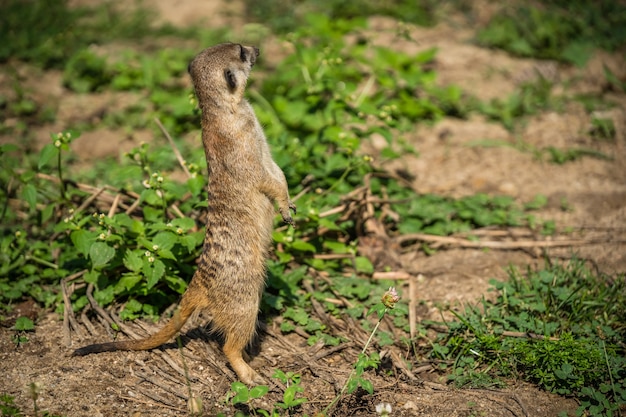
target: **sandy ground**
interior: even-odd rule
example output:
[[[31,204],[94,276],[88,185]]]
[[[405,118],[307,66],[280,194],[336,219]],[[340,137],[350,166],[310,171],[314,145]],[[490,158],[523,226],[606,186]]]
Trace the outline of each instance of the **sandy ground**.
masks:
[[[514,134],[476,115],[468,120],[446,119],[433,126],[419,125],[407,138],[420,156],[407,156],[385,167],[392,171],[402,169],[414,175],[413,187],[419,192],[456,197],[479,193],[510,195],[520,202],[530,202],[538,193],[547,196],[549,204],[538,213],[539,218],[555,219],[559,230],[576,228],[575,236],[592,243],[563,248],[498,251],[442,247],[431,257],[414,249],[399,254],[404,269],[418,278],[415,288],[417,298],[424,301],[419,318],[436,318],[439,313],[435,306],[473,302],[486,293],[490,278],[505,279],[508,265],[542,265],[543,256],[567,257],[574,253],[589,260],[600,272],[626,272],[626,154],[625,149],[626,95],[610,93],[617,106],[610,112],[616,123],[617,137],[614,142],[600,142],[589,139],[590,118],[579,105],[570,104],[561,112],[544,112],[532,118]],[[137,353],[109,353],[81,358],[67,357],[71,349],[86,342],[106,340],[109,336],[102,323],[94,323],[93,329],[67,335],[58,316],[26,303],[20,313],[40,318],[28,344],[14,345],[10,329],[0,327],[0,393],[10,393],[25,410],[33,410],[27,387],[34,382],[41,386],[38,409],[69,416],[187,416],[188,389],[202,398],[207,415],[235,413],[222,402],[234,377],[227,365],[217,342],[195,327],[204,324],[202,318],[188,325],[182,351],[173,344],[158,351]],[[411,36],[418,42],[399,42],[394,36],[396,23],[386,18],[371,18],[368,35],[378,44],[413,53],[434,46],[439,48],[435,68],[441,85],[456,84],[482,99],[508,96],[518,84],[535,76],[537,71],[555,80],[571,80],[567,92],[603,92],[603,63],[624,79],[625,68],[619,57],[598,52],[585,68],[577,69],[555,63],[513,58],[504,53],[480,48],[470,43],[472,31],[447,21],[431,29],[411,28]],[[516,383],[502,390],[456,390],[430,371],[418,372],[415,380],[408,379],[400,370],[390,367],[389,377],[374,376],[375,395],[353,395],[340,403],[335,415],[376,415],[375,405],[384,402],[392,404],[396,416],[555,416],[562,411],[574,412],[576,401],[543,392],[528,384]],[[269,378],[275,368],[300,372],[308,401],[300,411],[310,415],[324,408],[347,377],[358,350],[350,347],[324,356],[324,348],[308,346],[299,335],[284,336],[270,325],[263,333],[252,365]],[[43,86],[41,100],[52,99],[59,103],[59,116],[54,125],[38,128],[41,141],[47,141],[50,133],[105,108],[134,100],[132,96],[105,94],[82,96],[71,94],[61,87],[60,74],[24,68],[19,71],[32,87]],[[219,1],[159,0],[153,3],[164,19],[179,26],[198,21],[211,25],[242,25],[241,6],[237,1],[226,4]],[[74,149],[83,165],[103,156],[114,155],[150,138],[146,132],[95,131],[81,136]],[[538,149],[550,146],[561,148],[585,147],[601,151],[613,159],[608,160],[586,157],[560,166],[511,146],[485,147],[472,145],[485,139],[515,143],[521,141]],[[281,397],[284,387],[275,384],[266,399],[254,405],[267,408]],[[129,325],[136,333],[145,334],[158,326],[137,322]],[[533,239],[532,234],[513,239]],[[186,378],[183,365],[190,369]]]

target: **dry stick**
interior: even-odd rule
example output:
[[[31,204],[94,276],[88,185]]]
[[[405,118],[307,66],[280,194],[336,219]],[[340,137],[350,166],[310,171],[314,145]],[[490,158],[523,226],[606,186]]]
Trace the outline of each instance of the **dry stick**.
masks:
[[[182,213],[180,209],[176,204],[172,204],[171,209],[174,213],[174,214],[180,218],[185,218],[186,216]]]
[[[110,208],[107,216],[110,218],[112,218],[115,213],[120,202],[121,196],[122,195],[118,193],[115,197],[113,202]]]
[[[313,360],[316,361],[330,355],[345,349],[354,347],[355,343],[353,342],[347,342],[325,350],[319,352],[313,356]]]
[[[138,398],[123,396],[120,395],[119,398],[126,400],[135,402],[148,405],[151,406],[157,406],[181,412],[181,407],[178,407],[165,404],[158,404],[154,402],[149,402]]]
[[[139,339],[140,337],[133,331],[127,326],[120,322],[115,315],[110,315],[101,307],[98,304],[93,297],[93,291],[94,287],[93,284],[89,284],[86,293],[88,299],[90,303],[92,308],[97,312],[99,316],[103,319],[112,327],[114,324],[118,326],[121,331],[132,338]]]
[[[95,200],[104,192],[106,188],[102,187],[93,192],[90,197],[89,197],[75,210],[75,214],[79,213],[87,207]]]
[[[139,392],[144,395],[155,401],[172,408],[173,409],[180,410],[180,407],[178,407],[173,403],[159,395],[146,390],[140,390]]]
[[[542,340],[558,341],[561,340],[557,337],[546,337],[546,336],[533,333],[529,332],[519,332],[507,331],[503,331],[502,334],[504,336],[522,338],[526,338]]]
[[[344,210],[349,206],[345,204],[340,206],[339,206],[322,213],[319,214],[319,217],[322,218],[330,216],[334,214],[340,213],[344,211]]]
[[[185,377],[185,373],[183,369],[176,363],[172,357],[165,352],[163,351],[156,351],[157,354],[160,355],[163,360],[173,369],[182,376]]]
[[[136,376],[145,380],[160,388],[164,391],[168,392],[186,401],[188,398],[187,396],[177,391],[173,388],[165,384],[159,379],[152,376],[142,371],[136,370],[135,373]]]
[[[90,307],[88,306],[88,307],[83,309],[81,313],[81,322],[86,326],[88,330],[91,335],[96,335],[96,331],[90,320],[88,318],[86,313]]]
[[[140,202],[140,198],[138,196],[135,201],[133,203],[125,212],[125,214],[130,214],[139,206]]]
[[[165,128],[157,117],[155,117],[154,120],[166,137],[180,165],[188,178],[192,177],[180,152],[176,146],[173,140]]]
[[[461,238],[431,235],[419,233],[414,233],[396,237],[393,240],[400,244],[409,241],[420,241],[434,243],[438,243],[444,245],[451,245],[463,248],[479,248],[500,249],[504,250],[511,249],[518,249],[540,247],[557,247],[581,245],[593,243],[588,241],[580,239],[575,239],[559,241],[517,241],[511,242],[489,241],[479,242],[481,241],[472,241]]]
[[[398,353],[396,349],[391,349],[390,354],[392,361],[395,367],[399,369],[411,380],[415,381],[417,378],[412,371],[408,368],[406,364],[403,360]]]
[[[382,272],[378,271],[373,273],[372,279],[377,280],[409,280],[413,277],[408,273],[404,271],[394,271]]]
[[[416,311],[418,302],[416,293],[417,289],[416,281],[420,278],[419,277],[410,277],[409,282],[409,325],[411,341],[415,339],[417,331],[417,316]]]
[[[88,270],[83,270],[77,273],[76,273],[61,280],[62,294],[64,302],[64,316],[63,320],[64,330],[64,340],[67,347],[71,346],[71,328],[72,328],[81,336],[82,336],[80,328],[77,323],[72,310],[70,297],[74,290],[68,292],[67,284],[85,274]]]
[[[91,306],[101,318],[102,318],[111,326],[113,325],[113,321],[111,319],[109,315],[105,310],[100,307],[93,297],[93,293],[94,285],[90,283],[87,288],[86,295],[89,301]]]
[[[309,192],[311,188],[310,186],[307,186],[291,199],[293,203],[294,202],[296,201],[300,198],[308,192]]]

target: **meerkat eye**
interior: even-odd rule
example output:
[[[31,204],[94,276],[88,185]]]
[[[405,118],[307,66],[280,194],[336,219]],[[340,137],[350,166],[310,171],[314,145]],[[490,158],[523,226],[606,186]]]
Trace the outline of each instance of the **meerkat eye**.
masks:
[[[240,58],[242,62],[246,62],[246,52],[245,48],[241,45],[239,45],[240,47]]]
[[[225,76],[226,81],[230,89],[234,90],[237,86],[237,82],[235,74],[231,70],[227,69],[224,74]]]

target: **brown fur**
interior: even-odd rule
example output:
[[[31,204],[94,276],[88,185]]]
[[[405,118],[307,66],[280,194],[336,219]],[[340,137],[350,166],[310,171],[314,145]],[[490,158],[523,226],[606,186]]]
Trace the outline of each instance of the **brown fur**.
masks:
[[[249,73],[259,53],[257,48],[231,44],[221,44],[202,51],[188,66],[202,113],[202,136],[209,171],[207,227],[203,251],[198,268],[173,317],[159,332],[143,340],[112,342],[87,346],[75,351],[74,355],[120,350],[146,350],[160,346],[172,338],[181,328],[192,313],[199,309],[207,309],[212,317],[213,327],[224,336],[224,353],[241,381],[248,384],[263,383],[263,379],[243,359],[244,350],[254,336],[259,305],[265,282],[265,264],[271,241],[275,201],[285,223],[294,224],[289,210],[296,210],[290,199],[284,174],[272,159],[265,136],[251,106],[243,97]]]

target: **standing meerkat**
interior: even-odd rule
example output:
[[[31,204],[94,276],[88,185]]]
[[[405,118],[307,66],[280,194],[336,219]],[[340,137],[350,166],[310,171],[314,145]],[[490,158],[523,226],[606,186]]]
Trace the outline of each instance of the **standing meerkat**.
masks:
[[[266,261],[271,242],[276,203],[284,221],[294,226],[290,211],[297,209],[290,199],[284,174],[273,160],[263,131],[251,106],[243,96],[250,71],[259,54],[258,48],[228,43],[208,48],[195,57],[188,67],[202,113],[202,138],[208,166],[208,208],[205,241],[198,267],[173,317],[160,331],[145,339],[96,344],[77,349],[72,355],[80,356],[92,353],[121,350],[146,350],[156,348],[171,339],[182,327],[193,312],[199,309],[207,309],[211,315],[213,328],[224,336],[223,351],[240,380],[249,385],[264,383],[264,379],[243,360],[244,351],[255,333],[258,312],[266,276]]]

